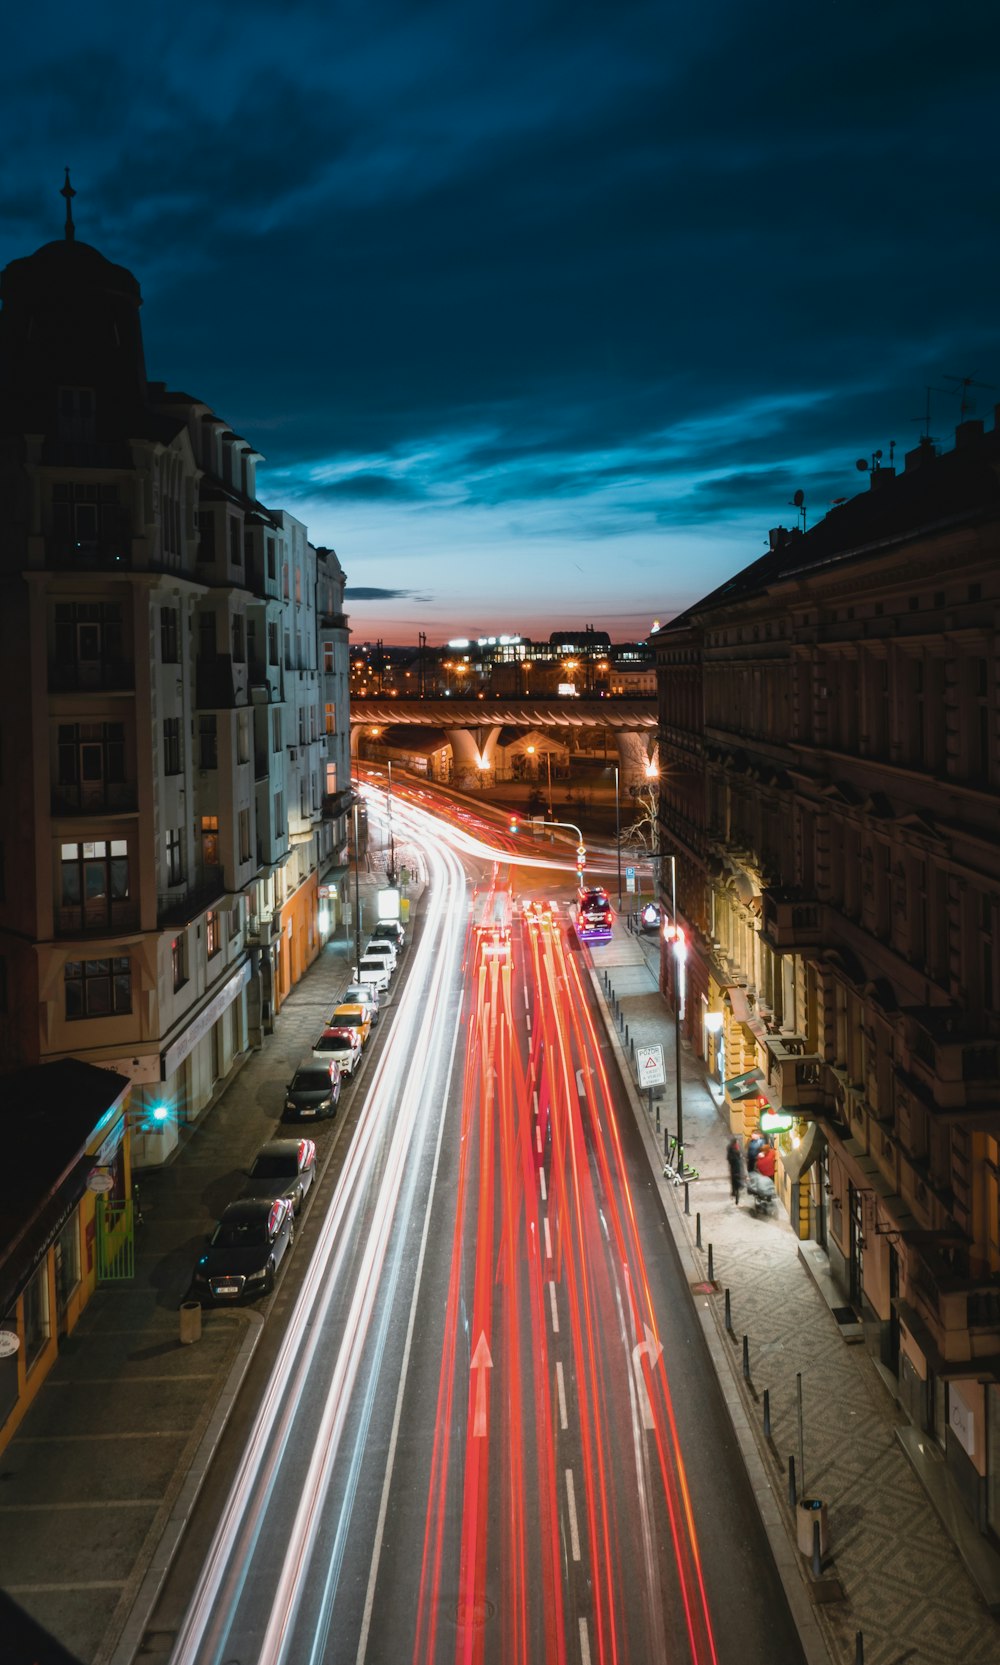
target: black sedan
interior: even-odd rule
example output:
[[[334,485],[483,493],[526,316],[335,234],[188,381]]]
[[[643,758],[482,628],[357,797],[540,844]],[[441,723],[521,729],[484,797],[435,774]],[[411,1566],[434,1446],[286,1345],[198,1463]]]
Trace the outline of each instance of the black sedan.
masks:
[[[271,1199],[240,1199],[226,1208],[196,1266],[191,1287],[192,1295],[202,1301],[229,1302],[268,1294],[273,1289],[277,1268],[294,1240],[293,1206],[285,1197]]]
[[[291,1202],[295,1213],[299,1213],[305,1198],[316,1177],[316,1145],[312,1139],[279,1138],[267,1142],[257,1154],[243,1191],[243,1198],[269,1199],[279,1197]]]
[[[325,1064],[319,1063],[304,1064],[298,1068],[286,1089],[282,1120],[317,1119],[335,1114],[341,1091],[341,1071],[338,1063],[332,1060]]]

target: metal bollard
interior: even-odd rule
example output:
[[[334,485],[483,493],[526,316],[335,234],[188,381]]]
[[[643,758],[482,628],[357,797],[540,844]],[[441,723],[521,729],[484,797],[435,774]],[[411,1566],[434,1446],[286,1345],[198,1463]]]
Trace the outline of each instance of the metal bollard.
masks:
[[[685,1179],[684,1186],[684,1212],[686,1216],[690,1216],[690,1209],[689,1182]]]
[[[710,1242],[707,1247],[708,1265],[708,1281],[714,1282],[713,1246]]]
[[[814,1519],[812,1530],[812,1550],[811,1569],[814,1577],[820,1578],[822,1572],[821,1541],[821,1531],[819,1519]]]
[[[700,1212],[696,1212],[696,1247],[700,1249],[702,1247],[701,1228],[701,1217]]]
[[[795,1468],[795,1460],[794,1455],[789,1455],[788,1460],[788,1496],[789,1506],[792,1511],[795,1511],[797,1504],[797,1494]]]
[[[765,1437],[770,1438],[771,1434],[770,1404],[769,1399],[769,1389],[763,1390],[763,1430]]]
[[[659,1100],[656,1101],[655,1118],[656,1131],[659,1133],[661,1128],[660,1109],[660,1105]]]
[[[855,1665],[864,1665],[864,1649],[863,1632],[857,1631],[856,1638]]]
[[[745,1333],[743,1336],[742,1357],[742,1368],[744,1379],[749,1382],[751,1379],[750,1373],[749,1346],[748,1337]]]
[[[729,1287],[727,1286],[724,1293],[725,1297],[725,1306],[724,1310],[725,1314],[724,1321],[726,1330],[731,1333],[733,1329],[731,1309],[731,1292]]]
[[[626,1023],[624,1030],[624,1033],[626,1044],[630,1045],[629,1027]]]

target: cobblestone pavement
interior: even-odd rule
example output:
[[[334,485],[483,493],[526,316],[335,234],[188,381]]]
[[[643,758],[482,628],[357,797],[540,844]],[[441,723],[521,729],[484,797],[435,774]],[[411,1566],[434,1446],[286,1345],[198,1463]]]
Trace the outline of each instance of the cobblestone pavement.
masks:
[[[894,1431],[907,1421],[862,1345],[849,1345],[799,1253],[799,1244],[784,1213],[765,1220],[732,1203],[725,1152],[729,1124],[709,1090],[701,1063],[682,1041],[681,1066],[686,1158],[701,1176],[689,1186],[690,1216],[683,1215],[683,1191],[662,1181],[672,1228],[707,1278],[709,1243],[718,1294],[697,1297],[710,1303],[791,1540],[796,1528],[787,1500],[787,1459],[798,1453],[797,1374],[803,1376],[805,1489],[828,1506],[829,1552],[818,1594],[842,1598],[818,1600],[815,1608],[832,1662],[855,1665],[857,1632],[862,1634],[866,1665],[996,1665],[1000,1658],[1000,1622],[991,1616]],[[662,1043],[667,1085],[660,1106],[661,1120],[673,1130],[675,1117],[673,1014],[656,986],[656,939],[636,938],[617,923],[614,941],[592,955],[601,984],[606,973],[631,1044]],[[763,1437],[762,1397],[769,1390],[771,1439]],[[733,1336],[725,1332],[723,1291],[730,1290]],[[817,1597],[805,1557],[795,1554],[807,1587]],[[751,1382],[743,1381],[742,1343],[747,1336]],[[697,1214],[701,1219],[702,1250],[695,1248]],[[635,1076],[622,1039],[622,1065]],[[656,1126],[646,1104],[636,1109]]]

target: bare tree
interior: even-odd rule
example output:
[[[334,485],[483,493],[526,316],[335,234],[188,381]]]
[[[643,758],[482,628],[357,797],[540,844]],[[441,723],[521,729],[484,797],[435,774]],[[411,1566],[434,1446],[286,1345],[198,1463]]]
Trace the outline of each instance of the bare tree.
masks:
[[[631,825],[623,829],[621,836],[622,850],[651,855],[658,847],[658,786],[651,782],[634,789],[635,818]]]

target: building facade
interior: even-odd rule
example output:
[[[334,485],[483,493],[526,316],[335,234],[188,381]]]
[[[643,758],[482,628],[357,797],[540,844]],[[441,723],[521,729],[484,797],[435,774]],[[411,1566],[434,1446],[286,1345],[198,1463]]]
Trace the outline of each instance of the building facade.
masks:
[[[664,943],[663,983],[683,996],[683,1024],[738,1132],[771,1124],[780,1144],[779,1182],[798,1233],[818,1242],[879,1366],[911,1418],[941,1445],[952,1481],[975,1522],[1000,1543],[1000,961],[1000,766],[997,629],[1000,606],[1000,428],[967,421],[944,456],[925,441],[907,456],[904,471],[873,470],[867,490],[807,532],[774,532],[768,553],[658,634],[662,851],[676,860],[677,924]],[[670,912],[670,860],[663,864],[665,908]]]

